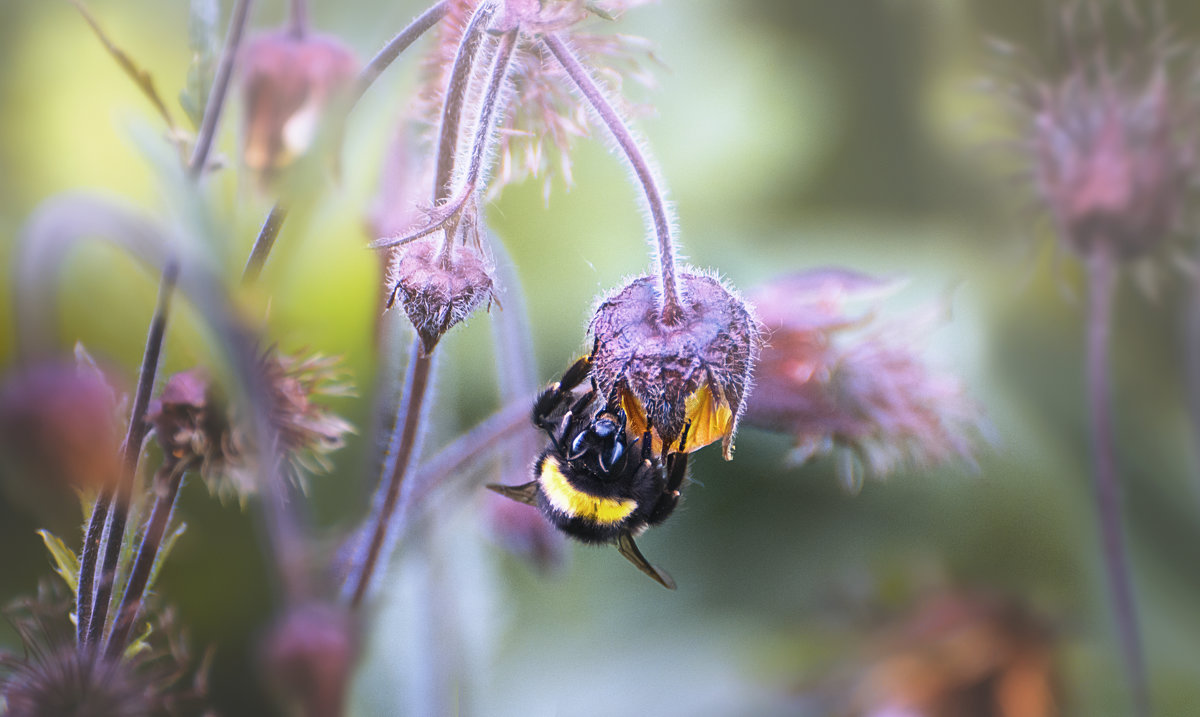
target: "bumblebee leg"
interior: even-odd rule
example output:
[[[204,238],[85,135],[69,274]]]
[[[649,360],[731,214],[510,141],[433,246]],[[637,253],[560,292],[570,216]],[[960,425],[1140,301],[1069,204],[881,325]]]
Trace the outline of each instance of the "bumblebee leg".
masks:
[[[686,451],[686,443],[690,425],[690,421],[684,428],[679,443],[679,452],[672,452],[666,456],[666,482],[664,491],[661,495],[651,511],[648,522],[653,525],[660,523],[670,516],[677,505],[680,498],[680,490],[687,473],[688,455]]]
[[[618,538],[616,546],[619,552],[637,568],[663,586],[668,589],[674,590],[676,586],[674,581],[669,574],[651,565],[639,550],[630,533],[624,531]]]
[[[518,502],[537,507],[538,482],[536,480],[519,486],[514,486],[499,484],[488,484],[486,487],[494,492]]]
[[[555,427],[549,418],[562,404],[566,397],[590,374],[591,366],[591,356],[585,356],[576,361],[564,374],[560,380],[541,392],[535,401],[532,413],[532,420],[535,425],[552,434]]]

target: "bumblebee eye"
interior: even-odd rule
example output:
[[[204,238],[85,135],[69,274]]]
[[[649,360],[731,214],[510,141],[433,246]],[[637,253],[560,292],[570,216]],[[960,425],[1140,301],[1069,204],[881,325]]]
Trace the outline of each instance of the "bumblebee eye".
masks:
[[[601,467],[605,472],[609,472],[623,457],[625,452],[625,445],[620,441],[615,441],[612,446],[611,450],[607,454],[601,453],[600,462]]]

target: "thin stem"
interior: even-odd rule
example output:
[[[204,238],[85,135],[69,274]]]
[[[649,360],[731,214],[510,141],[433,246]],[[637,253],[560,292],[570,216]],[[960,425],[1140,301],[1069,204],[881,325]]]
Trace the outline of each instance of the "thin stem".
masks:
[[[663,324],[672,325],[683,319],[682,304],[677,284],[677,272],[670,221],[665,200],[646,156],[624,121],[586,69],[561,38],[552,34],[546,34],[541,37],[542,42],[556,59],[612,134],[621,150],[626,157],[644,191],[653,222],[657,243],[657,251],[660,268],[661,294],[661,313]]]
[[[422,407],[429,383],[433,357],[424,353],[419,337],[413,338],[400,408],[385,458],[383,476],[377,494],[377,508],[372,517],[373,523],[364,559],[351,579],[352,588],[350,601],[352,608],[361,605],[381,557],[391,522],[400,498],[402,485],[411,465],[423,415]]]
[[[307,34],[309,26],[309,16],[307,0],[291,0],[290,6],[289,31],[292,36],[298,38],[302,38]]]
[[[233,10],[225,43],[214,80],[188,169],[189,176],[194,180],[203,173],[215,137],[223,107],[229,89],[235,62],[252,0],[237,0]]]
[[[390,64],[422,35],[440,21],[446,14],[448,7],[448,0],[440,0],[415,19],[382,48],[360,73],[348,98],[347,113],[353,107]]]
[[[241,281],[243,285],[253,284],[258,279],[283,225],[288,215],[288,209],[282,201],[278,201],[271,210],[263,224],[252,248],[244,269]]]
[[[477,124],[470,162],[465,182],[466,191],[473,191],[478,181],[493,131],[493,122],[497,114],[501,94],[519,34],[519,30],[513,30],[504,34],[498,47],[492,74],[483,101],[481,115]]]
[[[358,75],[354,85],[346,98],[344,107],[341,111],[346,115],[350,113],[368,89],[398,56],[445,16],[448,4],[447,0],[441,0],[432,6],[388,42]],[[255,283],[271,252],[288,214],[287,208],[280,202],[275,204],[265,221],[253,246],[241,279],[244,285]]]
[[[84,559],[81,563],[79,593],[79,633],[84,644],[98,644],[106,625],[113,583],[124,537],[132,494],[143,443],[149,428],[145,420],[156,378],[162,352],[171,300],[179,275],[179,264],[173,260],[168,260],[163,272],[155,307],[148,332],[126,435],[122,448],[122,472],[114,495],[110,493],[107,501],[98,499],[87,531]],[[104,554],[99,585],[95,588],[95,599],[84,617],[84,596],[91,597],[97,553]],[[103,550],[99,549],[100,528],[96,524],[99,519],[107,529],[103,542]],[[90,551],[94,538],[96,542],[96,551]],[[101,511],[101,502],[106,504]]]
[[[115,491],[110,487],[105,487],[98,496],[94,505],[85,535],[80,564],[77,595],[77,643],[82,646],[87,644],[89,637],[89,626],[92,618],[95,572],[109,510]]]
[[[463,32],[445,93],[439,138],[433,193],[435,207],[451,197],[454,164],[456,156],[459,131],[465,102],[472,78],[474,59],[483,38],[482,30],[490,20],[496,8],[492,0],[483,0],[476,9]]]
[[[123,654],[131,631],[143,604],[143,599],[174,508],[179,489],[188,466],[184,463],[169,461],[159,469],[154,478],[155,500],[150,518],[146,525],[122,600],[114,620],[114,625],[106,643],[105,652],[109,658],[116,658]]]
[[[1090,424],[1092,436],[1094,486],[1098,508],[1104,561],[1124,660],[1134,700],[1135,714],[1146,717],[1150,714],[1148,684],[1131,576],[1125,546],[1120,488],[1117,481],[1111,409],[1109,353],[1113,298],[1116,280],[1116,268],[1113,258],[1097,243],[1088,265],[1089,293],[1087,336],[1087,385],[1091,405]]]

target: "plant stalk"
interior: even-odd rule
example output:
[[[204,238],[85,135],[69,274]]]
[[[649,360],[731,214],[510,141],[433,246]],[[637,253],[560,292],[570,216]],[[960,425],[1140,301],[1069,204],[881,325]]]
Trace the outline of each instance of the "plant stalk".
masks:
[[[1091,406],[1090,417],[1093,457],[1093,477],[1099,516],[1104,564],[1127,675],[1133,695],[1135,714],[1141,717],[1150,716],[1148,683],[1131,575],[1126,552],[1120,487],[1118,483],[1112,424],[1109,354],[1113,304],[1116,281],[1116,263],[1098,241],[1088,262],[1089,297],[1087,327],[1087,386]]]
[[[309,26],[309,13],[307,0],[291,0],[290,4],[289,31],[292,36],[298,38],[302,38],[307,34]]]
[[[143,443],[149,428],[145,421],[159,366],[171,300],[179,275],[179,264],[169,259],[164,268],[154,312],[150,324],[126,435],[122,448],[122,470],[116,490],[108,489],[98,497],[88,526],[80,569],[78,592],[78,637],[81,644],[98,645],[106,625],[113,583],[120,554]],[[98,586],[93,590],[97,557],[103,553],[103,565]]]
[[[252,0],[237,0],[232,13],[226,38],[202,121],[188,169],[189,178],[196,179],[203,173],[215,138],[224,104],[230,85],[236,58],[246,24]]]
[[[385,457],[381,481],[377,493],[377,509],[373,512],[369,540],[363,560],[350,579],[350,605],[356,608],[360,606],[365,597],[382,555],[389,531],[416,448],[423,415],[422,407],[428,387],[434,357],[424,353],[419,337],[413,337],[401,402],[396,421]]]
[[[660,312],[664,325],[676,325],[683,317],[682,301],[678,289],[674,241],[671,235],[671,224],[666,203],[648,159],[629,128],[584,66],[560,37],[547,33],[541,37],[541,41],[556,59],[602,121],[610,131],[633,170],[644,192],[650,212],[657,241],[657,255],[660,273]]]
[[[114,659],[119,658],[125,651],[130,634],[143,605],[146,589],[165,536],[183,478],[188,468],[187,464],[168,459],[154,477],[155,500],[151,515],[146,525],[121,603],[114,620],[114,625],[105,647],[106,656]]]

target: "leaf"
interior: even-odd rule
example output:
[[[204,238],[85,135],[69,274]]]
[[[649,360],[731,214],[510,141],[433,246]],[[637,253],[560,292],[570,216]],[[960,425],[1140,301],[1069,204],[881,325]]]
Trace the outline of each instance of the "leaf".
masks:
[[[69,0],[78,10],[105,48],[121,68],[154,106],[166,123],[172,135],[176,134],[176,125],[169,111],[159,95],[156,88],[151,74],[136,63],[105,34],[95,19],[83,4],[81,0]]]
[[[176,529],[164,538],[155,559],[147,584],[148,591],[152,588],[158,575],[160,569],[174,547],[177,541],[187,529],[187,523],[180,523]]]
[[[132,639],[125,649],[123,656],[127,660],[151,649],[149,641],[153,628],[152,622],[147,621],[143,630],[136,638]]]
[[[602,19],[610,21],[615,21],[617,18],[612,13],[595,2],[590,2],[585,5],[585,9],[592,14]]]
[[[79,560],[77,556],[63,541],[46,530],[37,530],[47,548],[55,565],[55,572],[61,576],[68,586],[73,594],[77,594],[78,588]]]

